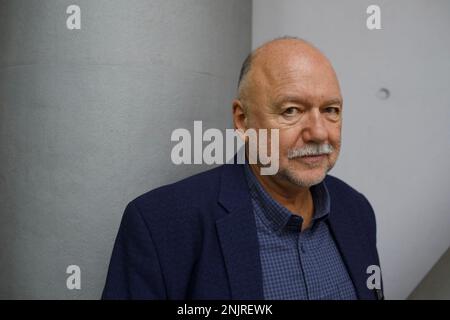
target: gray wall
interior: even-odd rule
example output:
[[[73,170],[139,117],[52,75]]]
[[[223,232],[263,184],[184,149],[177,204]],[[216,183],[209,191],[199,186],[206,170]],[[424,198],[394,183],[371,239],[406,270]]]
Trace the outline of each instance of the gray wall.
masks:
[[[395,1],[349,0],[340,1],[328,0],[254,0],[253,5],[253,47],[273,37],[288,34],[303,37],[313,42],[327,54],[335,66],[341,82],[344,98],[343,144],[341,157],[332,173],[348,182],[366,195],[376,211],[378,226],[378,243],[387,299],[403,299],[407,297],[450,245],[450,172],[449,168],[450,150],[450,75],[450,1],[400,0]],[[366,8],[372,4],[378,4],[381,8],[382,29],[370,31],[366,27]],[[391,91],[390,97],[385,100],[377,98],[377,91],[385,87]],[[450,277],[450,269],[445,276]]]
[[[203,120],[205,127],[225,128],[231,125],[231,101],[234,96],[239,67],[251,44],[251,2],[240,0],[201,0],[65,1],[57,0],[34,1],[5,0],[0,2],[0,159],[0,298],[68,298],[96,298],[100,296],[115,235],[126,203],[146,191],[205,169],[200,166],[175,166],[170,163],[171,140],[170,135],[174,128],[192,129],[194,120]],[[80,265],[82,274],[81,290],[66,290],[66,267],[72,264]],[[67,30],[66,25],[66,9],[71,3],[81,6],[81,30]]]

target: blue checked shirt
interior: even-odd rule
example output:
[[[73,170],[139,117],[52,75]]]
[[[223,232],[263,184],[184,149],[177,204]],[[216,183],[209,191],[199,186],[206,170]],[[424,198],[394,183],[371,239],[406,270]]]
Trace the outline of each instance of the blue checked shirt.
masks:
[[[322,182],[310,188],[314,205],[314,214],[311,226],[307,229],[301,232],[302,218],[294,214],[271,197],[263,188],[246,163],[245,168],[247,181],[250,191],[256,223],[260,252],[263,280],[264,299],[273,300],[283,299],[288,300],[309,300],[326,299],[335,300],[344,299],[348,300],[357,298],[354,287],[327,225],[326,220],[330,211],[330,199],[326,185]]]

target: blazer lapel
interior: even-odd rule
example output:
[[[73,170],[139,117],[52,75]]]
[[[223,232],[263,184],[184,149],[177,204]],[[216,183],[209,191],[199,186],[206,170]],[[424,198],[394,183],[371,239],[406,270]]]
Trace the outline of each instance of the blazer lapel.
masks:
[[[334,197],[330,189],[331,203],[331,211],[328,221],[330,228],[348,271],[354,285],[357,295],[359,299],[376,299],[375,292],[367,288],[366,281],[369,276],[366,272],[368,266],[372,264],[369,251],[366,244],[367,240],[362,235],[363,230],[359,225],[357,219],[352,218],[352,212],[355,212],[359,209],[355,208],[343,207],[340,201]],[[355,229],[360,232],[354,232]]]
[[[250,196],[246,182],[242,165],[232,164],[228,164],[223,166],[221,178],[221,188],[219,196],[219,202],[222,207],[221,209],[227,212],[216,221],[216,226],[228,276],[230,285],[232,299],[263,299],[262,275],[256,227]]]

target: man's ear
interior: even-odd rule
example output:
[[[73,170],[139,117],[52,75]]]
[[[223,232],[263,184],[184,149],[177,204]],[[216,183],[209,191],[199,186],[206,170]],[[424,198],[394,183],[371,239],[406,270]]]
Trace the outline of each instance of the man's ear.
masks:
[[[247,129],[247,116],[242,103],[239,99],[234,99],[232,103],[233,117],[234,129],[238,130],[240,129],[245,132]]]

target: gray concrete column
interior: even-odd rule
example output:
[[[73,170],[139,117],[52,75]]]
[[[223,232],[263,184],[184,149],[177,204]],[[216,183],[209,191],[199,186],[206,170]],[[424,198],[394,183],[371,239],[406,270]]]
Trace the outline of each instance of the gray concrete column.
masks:
[[[40,1],[6,0],[0,2],[0,288],[0,298],[69,298],[100,298],[114,238],[126,203],[145,191],[202,170],[201,166],[176,166],[170,163],[171,140],[170,135],[175,128],[192,128],[194,120],[203,120],[203,127],[231,128],[231,100],[234,95],[240,65],[251,46],[251,2],[240,0],[147,0],[117,1],[95,0],[50,0]],[[81,290],[67,290],[66,285],[66,267],[77,264],[81,269]],[[68,29],[66,8],[74,3],[81,8],[81,29]]]

